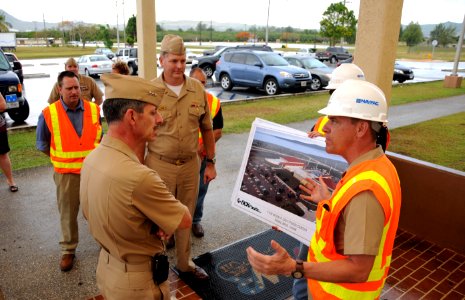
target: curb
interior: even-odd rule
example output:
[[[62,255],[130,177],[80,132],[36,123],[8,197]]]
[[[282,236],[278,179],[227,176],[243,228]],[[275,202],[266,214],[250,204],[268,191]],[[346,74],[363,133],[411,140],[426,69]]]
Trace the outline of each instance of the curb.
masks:
[[[33,74],[26,74],[22,75],[25,76],[23,77],[28,79],[35,78],[49,78],[50,76],[50,74],[42,73],[35,73]]]

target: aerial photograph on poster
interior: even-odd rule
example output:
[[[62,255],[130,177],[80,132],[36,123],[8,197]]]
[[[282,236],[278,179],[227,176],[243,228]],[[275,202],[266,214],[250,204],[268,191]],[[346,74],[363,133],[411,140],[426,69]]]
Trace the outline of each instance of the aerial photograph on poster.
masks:
[[[303,192],[298,185],[311,179],[319,184],[320,176],[331,191],[335,188],[347,166],[342,157],[326,153],[324,138],[310,139],[306,133],[295,129],[257,118],[253,123],[245,152],[232,197],[232,206],[292,236],[302,242],[308,244],[315,229],[315,214],[317,206],[315,203],[301,199],[299,195]]]

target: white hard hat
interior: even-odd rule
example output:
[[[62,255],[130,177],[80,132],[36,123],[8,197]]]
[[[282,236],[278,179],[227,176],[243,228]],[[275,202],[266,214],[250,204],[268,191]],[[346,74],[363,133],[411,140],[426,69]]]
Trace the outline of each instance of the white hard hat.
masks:
[[[348,79],[338,87],[331,96],[327,106],[319,111],[319,113],[330,116],[342,116],[365,120],[387,123],[388,122],[387,117],[388,108],[385,96],[382,90],[368,81]]]
[[[349,79],[365,80],[365,75],[361,68],[356,65],[352,63],[345,63],[336,68],[335,68],[331,74],[329,84],[324,89],[332,89],[332,90],[336,89],[344,82]]]

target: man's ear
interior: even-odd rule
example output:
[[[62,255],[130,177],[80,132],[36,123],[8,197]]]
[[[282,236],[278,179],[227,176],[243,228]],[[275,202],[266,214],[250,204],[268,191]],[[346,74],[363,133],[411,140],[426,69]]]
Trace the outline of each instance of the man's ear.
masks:
[[[133,125],[135,123],[136,117],[136,111],[132,109],[127,109],[124,115],[123,119],[129,123],[129,124]]]
[[[362,137],[367,134],[370,130],[370,122],[362,120],[357,123],[356,130],[357,137]]]

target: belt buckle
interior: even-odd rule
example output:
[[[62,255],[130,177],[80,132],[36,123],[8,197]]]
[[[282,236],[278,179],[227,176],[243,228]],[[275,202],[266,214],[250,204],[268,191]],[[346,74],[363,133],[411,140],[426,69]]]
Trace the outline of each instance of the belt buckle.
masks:
[[[175,161],[175,165],[179,166],[183,164],[184,164],[184,160],[178,159]]]

